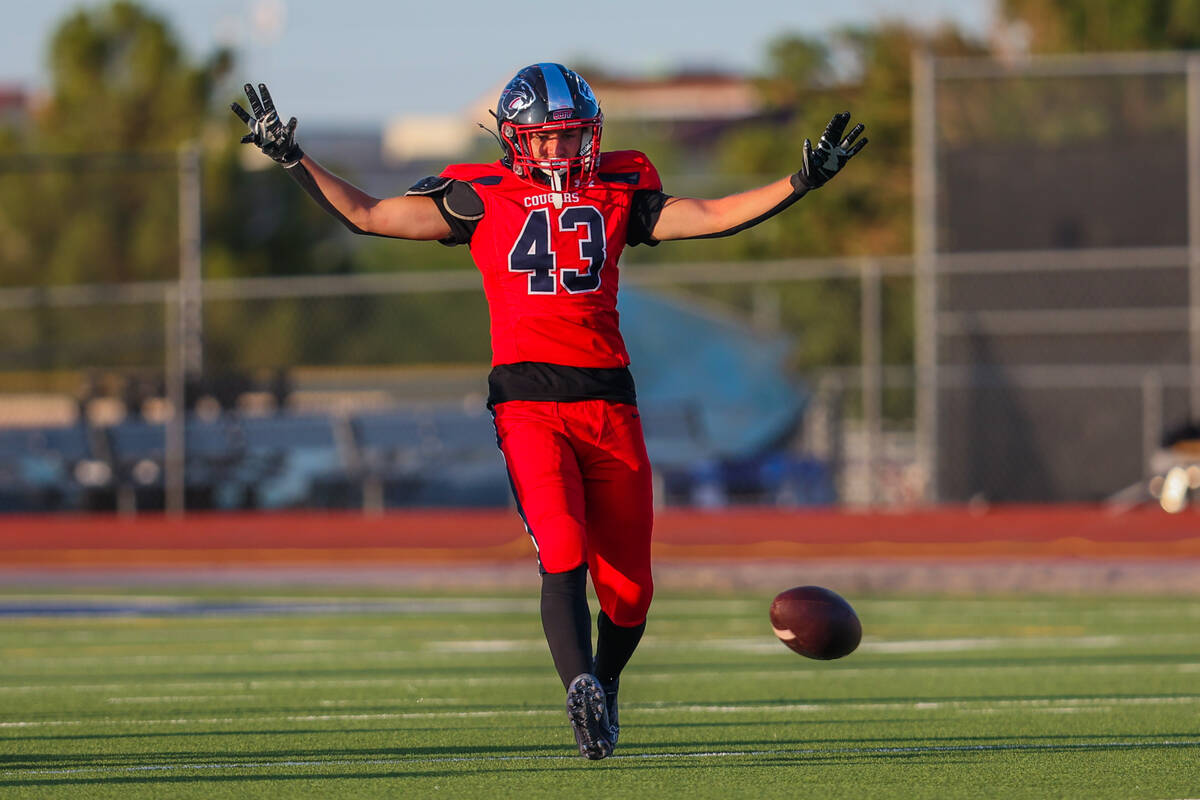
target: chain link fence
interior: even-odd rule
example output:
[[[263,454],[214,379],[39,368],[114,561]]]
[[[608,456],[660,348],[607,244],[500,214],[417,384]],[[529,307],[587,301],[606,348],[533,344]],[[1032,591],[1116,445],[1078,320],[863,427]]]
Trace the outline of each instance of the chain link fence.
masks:
[[[1041,58],[1010,64],[969,60],[917,59],[915,104],[919,325],[918,366],[923,377],[919,429],[921,461],[933,477],[930,496],[940,500],[1013,502],[1086,501],[1143,496],[1153,455],[1188,437],[1200,408],[1200,57],[1192,53]]]
[[[74,490],[27,504],[99,509],[347,507],[382,508],[408,505],[506,505],[508,487],[485,405],[489,360],[486,306],[475,270],[438,270],[388,274],[202,281],[199,298],[184,298],[179,281],[0,290],[5,317],[31,325],[38,313],[83,323],[69,336],[43,326],[39,346],[14,347],[0,372],[0,406],[9,430],[9,458],[22,447],[43,459],[43,474]],[[642,409],[663,503],[678,505],[872,503],[918,497],[918,490],[871,491],[875,482],[862,475],[869,448],[884,453],[880,405],[862,401],[863,386],[881,391],[882,371],[877,362],[870,371],[859,367],[789,373],[803,414],[764,458],[723,459],[705,442],[702,400]],[[767,346],[792,341],[798,333],[783,313],[780,296],[820,281],[843,281],[858,293],[865,278],[879,285],[883,269],[906,281],[907,261],[812,261],[624,267],[626,292],[643,291],[707,312]],[[69,426],[81,440],[68,454],[56,453],[46,431]],[[911,409],[911,374],[903,366],[890,372],[904,398],[897,407]],[[199,336],[189,336],[183,313],[190,303],[201,309]],[[891,441],[911,442],[911,422],[901,421]],[[886,451],[911,463],[911,444]],[[863,327],[864,335],[879,339],[878,318]],[[875,420],[870,426],[856,422],[868,407]],[[194,358],[204,366],[198,373],[185,368]],[[637,380],[652,380],[634,364]],[[845,406],[856,420],[847,426]]]
[[[928,502],[1144,502],[1152,494],[1178,508],[1200,487],[1200,469],[1190,450],[1200,410],[1200,71],[1194,54],[1035,60],[1017,64],[919,59],[914,64],[916,251],[911,257],[640,265],[633,250],[622,266],[623,283],[735,324],[768,347],[785,342],[779,370],[790,374],[801,415],[757,458],[723,458],[703,439],[704,399],[644,410],[662,503],[906,506]],[[0,288],[0,501],[8,510],[456,506],[507,504],[506,481],[485,406],[488,317],[477,274],[470,267],[429,269],[406,260],[398,270],[308,277],[221,279],[200,264],[199,163],[186,153],[148,159],[134,170],[123,157],[68,161],[8,158],[0,163],[0,251],[7,288]],[[809,331],[798,297],[842,296],[841,323],[858,331],[853,349],[839,365],[816,365],[802,357]],[[66,266],[93,259],[129,265],[116,281],[64,281]],[[911,327],[917,331],[913,362],[885,360],[887,336]],[[88,225],[60,226],[35,214],[35,206],[81,216]],[[911,320],[887,319],[900,306],[913,309]]]

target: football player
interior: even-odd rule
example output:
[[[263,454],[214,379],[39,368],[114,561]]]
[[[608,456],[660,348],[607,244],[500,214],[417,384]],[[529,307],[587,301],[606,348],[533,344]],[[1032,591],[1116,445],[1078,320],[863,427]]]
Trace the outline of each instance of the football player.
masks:
[[[653,590],[650,557],[653,515],[651,477],[627,354],[617,323],[618,260],[625,247],[680,239],[728,236],[765,221],[832,179],[867,142],[861,123],[844,135],[850,114],[836,114],[815,146],[806,139],[800,169],[766,186],[713,200],[664,194],[657,171],[639,151],[602,152],[603,113],[590,87],[577,73],[557,63],[539,63],[521,69],[503,89],[494,113],[503,157],[490,164],[455,164],[413,186],[403,195],[379,200],[324,169],[297,145],[295,117],[284,125],[264,84],[245,86],[250,112],[233,103],[233,110],[251,129],[244,139],[281,164],[316,201],[355,233],[468,246],[480,273],[490,312],[492,359],[488,400],[519,511],[536,550],[541,578],[541,619],[556,670],[567,692],[567,712],[582,756],[599,760],[611,754],[618,737],[617,692],[621,673],[641,639]],[[594,656],[586,583],[589,573],[599,602]]]

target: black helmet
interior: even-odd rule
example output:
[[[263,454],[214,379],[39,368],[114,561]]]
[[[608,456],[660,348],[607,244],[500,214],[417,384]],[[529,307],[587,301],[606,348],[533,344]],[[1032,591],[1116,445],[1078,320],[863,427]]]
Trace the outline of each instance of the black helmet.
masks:
[[[519,176],[542,185],[548,184],[558,190],[585,185],[590,182],[598,162],[603,115],[591,88],[577,73],[558,63],[539,63],[521,69],[501,92],[496,111],[500,139],[505,152],[503,162]],[[568,158],[535,161],[530,148],[529,134],[582,128],[583,132],[578,154]]]

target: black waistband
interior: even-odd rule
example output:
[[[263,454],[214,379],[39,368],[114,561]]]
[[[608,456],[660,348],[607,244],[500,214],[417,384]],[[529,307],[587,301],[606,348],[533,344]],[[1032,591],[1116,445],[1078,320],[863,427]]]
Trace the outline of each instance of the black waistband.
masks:
[[[506,401],[523,400],[568,402],[597,399],[636,405],[636,390],[629,368],[585,368],[537,362],[520,362],[495,366],[489,376],[489,407]]]

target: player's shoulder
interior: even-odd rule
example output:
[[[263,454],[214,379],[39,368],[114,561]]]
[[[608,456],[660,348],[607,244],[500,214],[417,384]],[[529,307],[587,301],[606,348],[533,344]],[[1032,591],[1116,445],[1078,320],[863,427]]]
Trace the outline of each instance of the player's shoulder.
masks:
[[[649,158],[645,153],[635,150],[618,150],[616,151],[601,151],[598,167],[598,171],[604,172],[617,169],[638,170],[655,170]]]
[[[482,186],[493,186],[515,178],[514,172],[499,162],[485,164],[479,163],[466,163],[449,165],[442,170],[441,176]]]
[[[625,185],[633,189],[661,189],[661,182],[658,172],[648,157],[642,152],[634,150],[602,151],[597,168],[597,180],[604,183]]]

